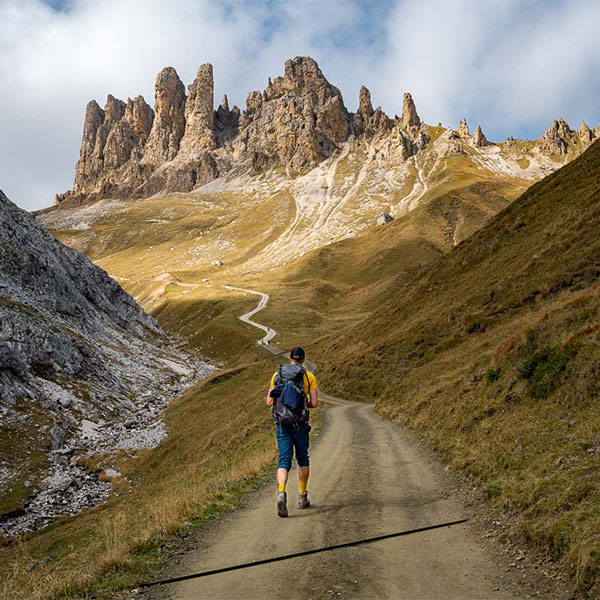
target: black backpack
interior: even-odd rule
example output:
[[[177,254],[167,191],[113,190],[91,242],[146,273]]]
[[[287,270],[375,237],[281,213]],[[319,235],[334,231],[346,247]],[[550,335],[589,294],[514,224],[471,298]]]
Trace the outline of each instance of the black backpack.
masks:
[[[279,425],[286,428],[297,428],[308,421],[309,417],[309,413],[306,407],[306,396],[304,390],[304,377],[308,378],[306,371],[301,365],[293,364],[283,364],[278,367],[274,382],[275,386],[271,391],[270,395],[274,400],[272,411],[274,422]]]

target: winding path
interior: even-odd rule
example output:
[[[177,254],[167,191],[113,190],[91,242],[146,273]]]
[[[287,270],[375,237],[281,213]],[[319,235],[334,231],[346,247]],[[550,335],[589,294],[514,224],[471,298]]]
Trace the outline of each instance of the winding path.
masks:
[[[224,516],[198,533],[198,547],[182,556],[181,561],[171,567],[170,577],[249,562],[357,539],[459,519],[468,514],[454,482],[435,458],[423,449],[406,430],[379,418],[371,405],[332,398],[321,393],[321,398],[338,405],[325,410],[323,427],[311,449],[312,466],[309,488],[312,505],[307,511],[296,510],[297,481],[293,473],[288,486],[290,515],[286,520],[276,517],[275,484],[267,486],[245,497],[241,509]],[[302,599],[345,598],[409,600],[507,600],[527,594],[515,577],[506,574],[506,564],[498,565],[469,523],[462,525],[306,557],[184,582],[153,590],[151,598],[188,600],[195,599]],[[226,285],[230,289],[255,294],[261,297],[258,306],[239,318],[267,333],[259,343],[272,352],[269,342],[276,334],[274,330],[250,318],[266,306],[270,296],[260,292]]]
[[[250,311],[238,317],[242,321],[255,327],[265,332],[264,337],[257,342],[259,344],[269,351],[275,354],[279,354],[282,352],[270,345],[270,340],[274,338],[277,334],[275,330],[269,327],[259,323],[250,318],[265,308],[269,300],[269,296],[268,294],[252,290],[226,285],[225,289],[240,291],[260,296],[261,298],[257,306]]]

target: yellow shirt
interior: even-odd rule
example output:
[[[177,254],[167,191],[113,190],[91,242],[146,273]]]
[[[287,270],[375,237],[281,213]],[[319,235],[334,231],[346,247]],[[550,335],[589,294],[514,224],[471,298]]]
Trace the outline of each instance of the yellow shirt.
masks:
[[[305,395],[308,396],[310,390],[317,390],[317,381],[315,376],[311,371],[306,371],[306,374],[303,378],[303,383]],[[275,386],[274,382],[277,372],[272,376],[269,389],[272,390]]]

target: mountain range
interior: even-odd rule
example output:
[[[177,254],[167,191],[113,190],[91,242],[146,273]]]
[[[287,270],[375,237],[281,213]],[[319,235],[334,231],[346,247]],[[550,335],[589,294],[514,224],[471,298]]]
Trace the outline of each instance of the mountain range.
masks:
[[[299,343],[307,348],[326,390],[372,403],[382,416],[411,427],[509,523],[504,534],[509,544],[526,544],[559,562],[589,599],[598,594],[598,361],[597,308],[600,127],[572,129],[559,118],[536,140],[489,141],[479,124],[472,133],[465,119],[455,128],[423,123],[411,94],[404,94],[402,116],[388,117],[362,86],[356,113],[349,112],[338,89],[327,81],[313,58],[297,57],[285,63],[284,75],[268,80],[266,90],[249,92],[244,112],[224,101],[214,110],[212,65],[203,64],[187,92],[173,67],[164,68],[157,77],[154,109],[141,96],[124,102],[109,95],[104,110],[94,101],[88,103],[74,186],[33,218],[0,196],[0,313],[0,386],[16,400],[1,405],[5,460],[0,471],[12,494],[3,495],[3,533],[9,538],[106,500],[114,489],[131,491],[134,502],[119,494],[83,522],[97,533],[92,541],[78,538],[77,526],[42,529],[33,539],[38,556],[51,551],[69,566],[71,545],[87,560],[79,580],[85,583],[133,564],[183,524],[199,518],[186,494],[204,507],[269,462],[272,451],[268,422],[248,408],[248,397],[264,403],[264,390],[255,383],[273,372],[273,363],[256,343],[256,330],[238,319],[257,299],[227,285],[267,292],[271,298],[259,318],[279,333],[273,342],[283,350]],[[118,553],[100,539],[116,517],[127,520],[129,536],[121,539]],[[224,371],[193,386],[173,403],[169,400],[212,368],[194,358],[198,353]],[[77,493],[87,476],[95,490],[86,504]],[[34,457],[15,442],[25,426]],[[39,584],[13,568],[16,586]],[[104,556],[102,570],[87,565],[96,551]],[[40,507],[64,502],[68,510],[43,512]],[[227,426],[229,416],[237,421],[234,434]]]

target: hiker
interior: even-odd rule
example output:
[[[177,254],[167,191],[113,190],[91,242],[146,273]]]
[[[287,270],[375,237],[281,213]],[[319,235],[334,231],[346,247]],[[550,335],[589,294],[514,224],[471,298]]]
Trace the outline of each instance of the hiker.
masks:
[[[279,455],[277,470],[277,514],[281,517],[288,517],[286,486],[288,473],[291,468],[294,449],[299,470],[299,486],[298,509],[304,509],[310,506],[307,489],[309,474],[309,458],[308,454],[310,426],[309,422],[309,408],[317,408],[318,400],[317,381],[315,375],[304,368],[305,352],[301,347],[294,347],[290,353],[289,364],[281,364],[271,379],[267,403],[272,409],[273,418],[276,426],[276,433]]]

